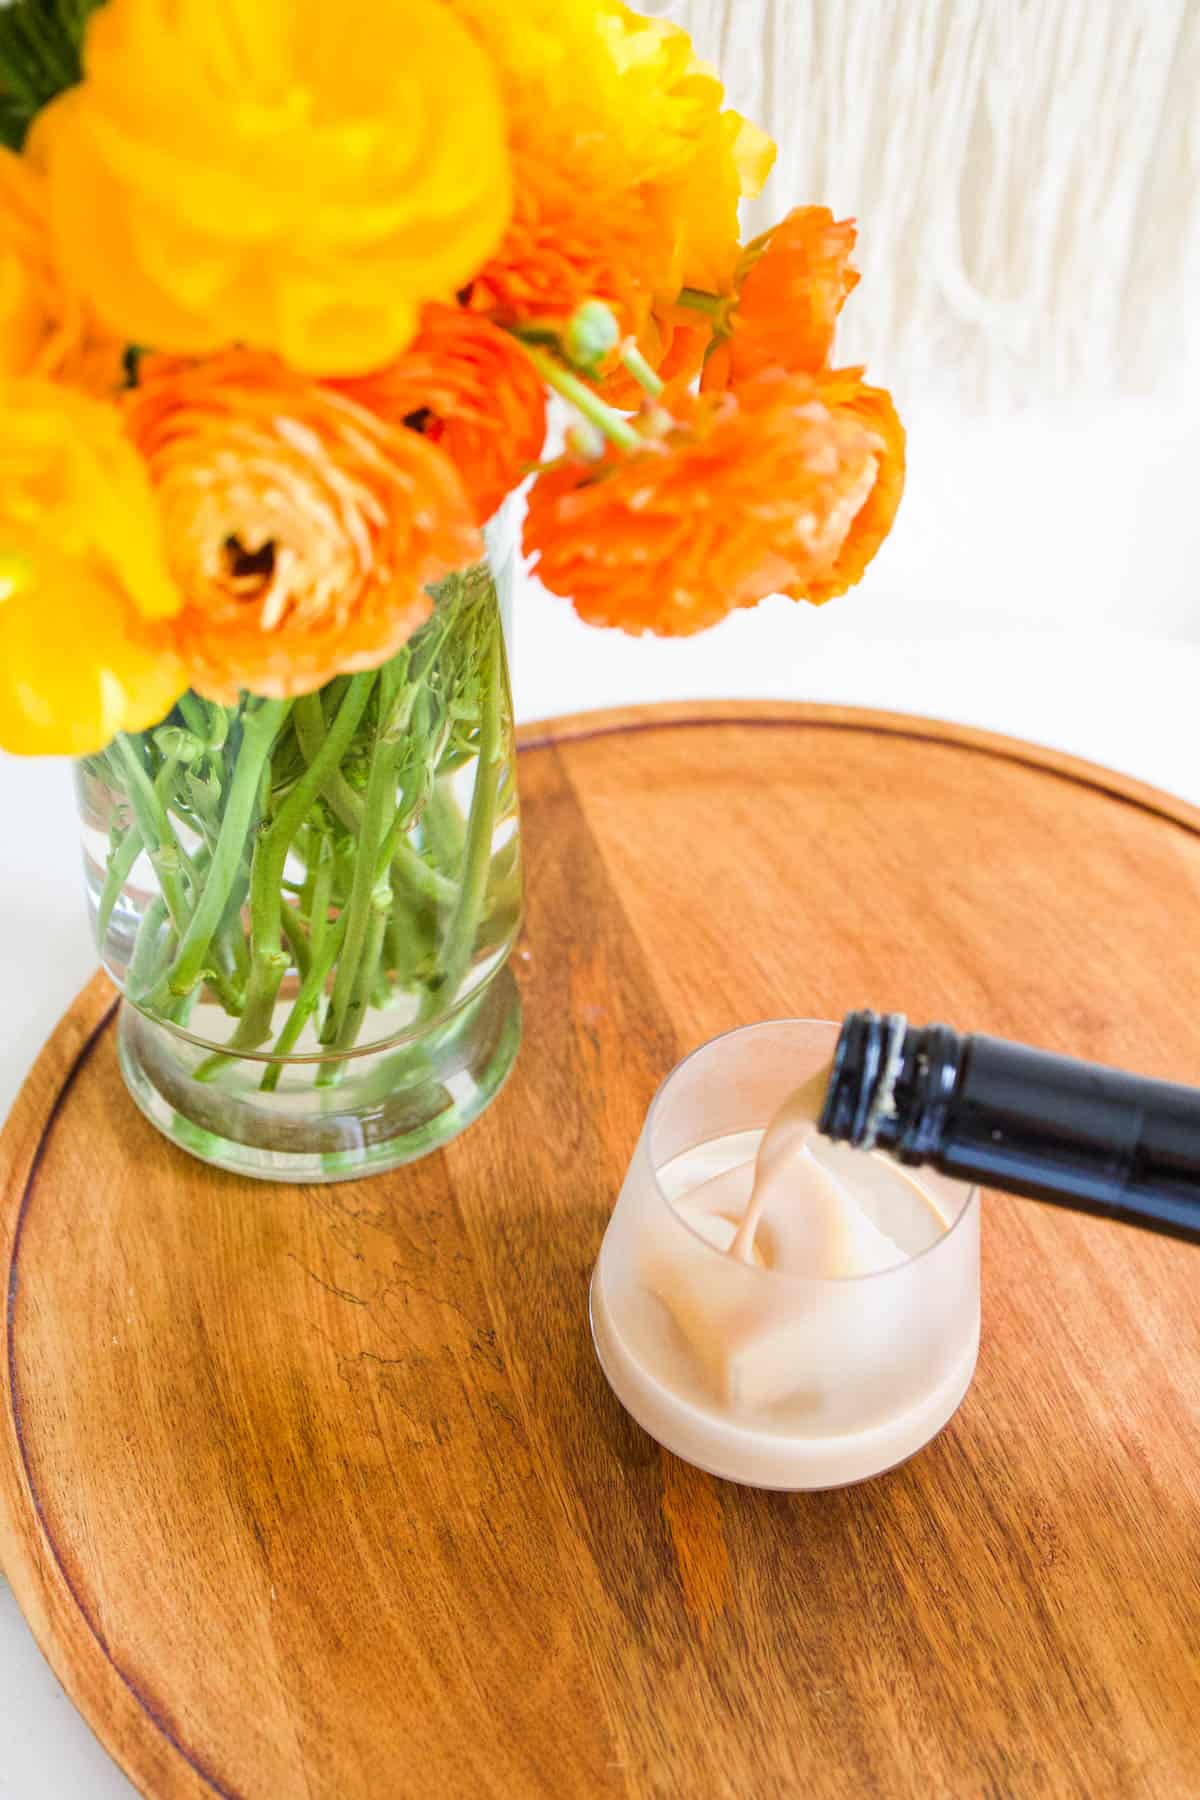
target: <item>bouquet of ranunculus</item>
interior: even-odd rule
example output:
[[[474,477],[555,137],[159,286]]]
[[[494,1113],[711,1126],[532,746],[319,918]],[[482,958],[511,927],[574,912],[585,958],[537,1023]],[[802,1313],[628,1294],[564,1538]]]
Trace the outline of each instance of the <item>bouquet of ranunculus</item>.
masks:
[[[514,804],[506,765],[507,687],[481,528],[530,476],[523,542],[543,582],[589,621],[636,632],[691,633],[775,591],[819,603],[855,583],[889,528],[903,484],[903,434],[887,393],[830,364],[836,316],[852,286],[853,226],[807,206],[749,244],[739,242],[738,202],[764,181],[772,146],[734,111],[682,32],[607,0],[392,0],[355,8],[301,0],[14,0],[0,19],[0,435],[0,746],[80,756],[100,947],[143,1017],[208,1050],[186,1080],[220,1087],[237,1058],[258,1056],[258,1089],[274,1093],[290,1059],[315,1063],[317,1086],[336,1087],[373,1006],[386,1018],[371,1044],[448,1019],[506,952],[519,912]],[[566,421],[557,454],[546,454],[547,399],[556,395]],[[234,1020],[218,1053],[204,1008]]]

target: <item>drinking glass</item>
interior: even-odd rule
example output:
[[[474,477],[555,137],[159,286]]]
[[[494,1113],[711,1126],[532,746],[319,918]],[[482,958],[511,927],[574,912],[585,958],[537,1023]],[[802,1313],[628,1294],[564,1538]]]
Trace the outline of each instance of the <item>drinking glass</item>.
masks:
[[[716,1475],[757,1487],[792,1490],[830,1488],[866,1479],[905,1461],[944,1428],[967,1392],[977,1360],[980,1320],[978,1191],[922,1169],[917,1180],[884,1157],[819,1142],[820,1157],[899,1247],[897,1264],[870,1274],[815,1279],[774,1267],[770,1224],[760,1229],[761,1261],[748,1264],[727,1255],[681,1211],[689,1185],[753,1156],[757,1138],[792,1091],[830,1061],[840,1028],[830,1021],[786,1020],[740,1028],[703,1046],[679,1065],[663,1084],[649,1112],[600,1252],[591,1287],[591,1321],[597,1356],[614,1392],[634,1418],[665,1447]]]

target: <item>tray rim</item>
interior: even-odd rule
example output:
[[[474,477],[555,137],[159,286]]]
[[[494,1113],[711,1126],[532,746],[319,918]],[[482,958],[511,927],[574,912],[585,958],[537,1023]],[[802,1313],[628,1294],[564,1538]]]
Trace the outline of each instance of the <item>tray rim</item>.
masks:
[[[154,1800],[196,1800],[226,1793],[216,1778],[191,1757],[128,1679],[92,1630],[46,1530],[39,1500],[28,1479],[14,1406],[15,1302],[19,1278],[17,1262],[25,1207],[55,1122],[77,1079],[116,1013],[117,996],[107,976],[99,969],[63,1014],[29,1072],[0,1134],[0,1275],[5,1301],[0,1318],[0,1362],[4,1383],[3,1418],[0,1422],[0,1567],[48,1665],[95,1736],[137,1789]],[[730,700],[659,703],[583,711],[522,724],[516,734],[521,755],[653,731],[720,728],[833,730],[892,736],[995,757],[1091,789],[1200,836],[1200,807],[1152,785],[1067,752],[992,731],[916,714],[810,702]]]
[[[834,703],[737,699],[662,702],[582,711],[526,722],[517,728],[518,750],[525,753],[625,735],[641,735],[661,730],[710,729],[714,727],[807,728],[891,736],[975,752],[1025,766],[1111,796],[1200,835],[1200,806],[1153,784],[1073,753],[1011,735],[934,716]]]

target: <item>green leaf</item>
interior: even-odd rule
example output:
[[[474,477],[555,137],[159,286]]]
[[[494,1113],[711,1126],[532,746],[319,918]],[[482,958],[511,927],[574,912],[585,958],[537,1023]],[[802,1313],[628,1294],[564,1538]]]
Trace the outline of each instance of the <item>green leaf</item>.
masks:
[[[87,20],[102,0],[16,0],[10,4],[0,4],[0,138],[11,148],[20,150],[33,119],[53,98],[82,79],[81,51]]]

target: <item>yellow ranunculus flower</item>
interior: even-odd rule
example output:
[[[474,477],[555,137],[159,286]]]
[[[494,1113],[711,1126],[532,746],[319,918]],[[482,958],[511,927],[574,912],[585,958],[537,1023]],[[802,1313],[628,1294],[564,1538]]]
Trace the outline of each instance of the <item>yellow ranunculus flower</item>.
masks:
[[[182,604],[167,572],[157,509],[145,468],[125,437],[118,409],[45,381],[0,378],[0,747],[21,754],[87,754],[101,749],[118,730],[141,730],[161,719],[188,684],[165,622]]]
[[[678,172],[653,185],[652,203],[673,235],[677,250],[679,285],[719,294],[731,292],[740,252],[738,211],[741,198],[756,196],[761,190],[775,157],[775,145],[757,126],[730,109],[711,117],[690,161]]]
[[[438,0],[377,0],[361,7],[322,0],[110,0],[90,18],[84,50],[85,81],[56,98],[34,124],[29,150],[48,170],[53,228],[65,264],[111,326],[136,343],[174,352],[204,353],[238,343],[276,352],[297,369],[320,374],[354,374],[385,364],[407,346],[425,300],[448,298],[468,280],[499,241],[510,211],[510,176],[503,111],[491,62],[461,23]]]
[[[688,34],[672,24],[639,16],[617,0],[451,0],[452,9],[468,23],[495,60],[515,137],[521,144],[542,143],[548,156],[565,141],[589,151],[595,159],[595,177],[609,192],[638,185],[677,169],[689,159],[710,118],[720,111],[723,90],[718,76],[696,58]]]
[[[113,393],[121,386],[123,343],[98,325],[79,296],[72,292],[54,259],[47,220],[47,199],[41,179],[28,160],[0,146],[0,376],[47,376],[98,394]]]
[[[642,18],[617,0],[449,0],[496,61],[509,120],[510,144],[518,173],[518,243],[507,243],[499,261],[516,261],[515,280],[484,278],[484,286],[501,294],[509,312],[523,286],[537,294],[542,290],[525,265],[542,223],[554,258],[584,264],[597,259],[570,251],[594,237],[597,192],[623,195],[625,236],[635,246],[653,241],[657,250],[604,289],[606,298],[632,280],[668,306],[684,285],[728,293],[739,253],[738,200],[760,190],[775,154],[770,138],[725,106],[719,77],[697,58],[687,33],[664,21]],[[563,172],[574,205],[563,206]]]

